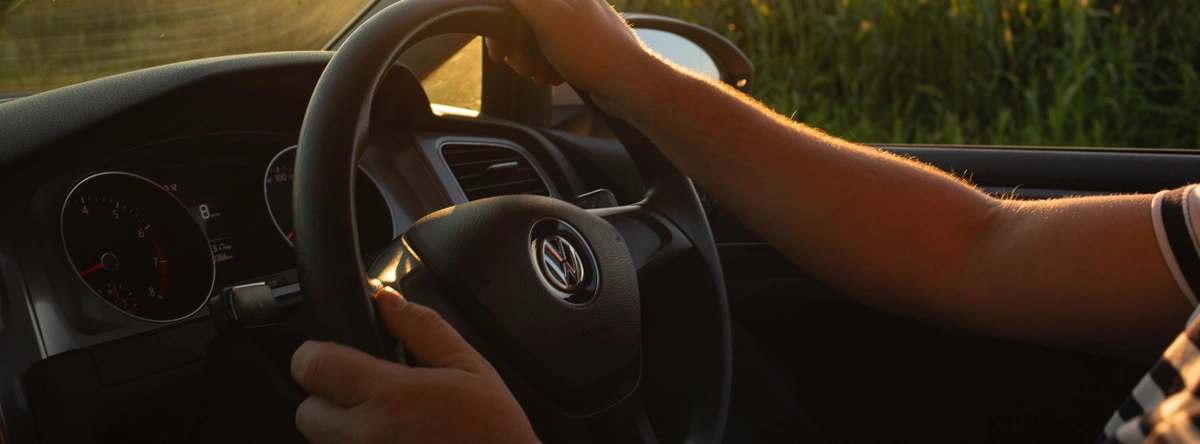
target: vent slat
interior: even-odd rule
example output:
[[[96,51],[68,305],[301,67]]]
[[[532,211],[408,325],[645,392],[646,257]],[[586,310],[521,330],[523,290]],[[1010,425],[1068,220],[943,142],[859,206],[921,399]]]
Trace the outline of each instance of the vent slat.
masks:
[[[476,174],[466,174],[461,176],[457,175],[455,176],[461,181],[470,180],[480,178],[484,176],[483,172]],[[517,174],[525,174],[536,175],[536,172],[530,167],[520,167],[513,171]]]
[[[516,156],[492,159],[462,162],[452,162],[452,168],[459,167],[484,166],[489,166],[493,164],[516,161],[518,162],[528,164],[524,162],[524,158],[518,155]]]
[[[463,145],[453,145],[455,149],[454,153],[444,153],[447,154],[453,154],[458,155],[462,154],[485,153],[490,153],[498,151],[494,148],[496,147],[488,146],[474,147]]]
[[[468,193],[490,189],[522,184],[529,183],[540,183],[540,178],[531,178],[527,179],[512,181],[508,182],[475,187],[463,190]]]
[[[512,148],[500,146],[452,144],[442,147],[442,155],[468,200],[476,200],[494,196],[523,194],[549,196],[547,185],[527,158]],[[494,165],[514,162],[518,165],[514,168],[510,164],[507,168],[487,170]]]

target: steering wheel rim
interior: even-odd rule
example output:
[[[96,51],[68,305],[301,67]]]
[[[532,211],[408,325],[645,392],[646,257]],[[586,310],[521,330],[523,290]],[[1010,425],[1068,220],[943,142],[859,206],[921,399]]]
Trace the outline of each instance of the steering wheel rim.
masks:
[[[297,269],[305,296],[304,304],[314,320],[313,336],[348,345],[383,358],[393,351],[386,333],[378,325],[371,284],[358,245],[353,194],[357,164],[364,154],[373,100],[381,84],[399,56],[417,42],[440,34],[465,33],[491,37],[538,54],[536,43],[520,15],[504,0],[406,0],[385,8],[357,29],[335,54],[317,84],[304,119],[297,152],[294,200]],[[718,442],[723,434],[733,366],[728,309],[715,244],[694,188],[686,177],[669,164],[646,137],[623,121],[612,118],[587,101],[592,110],[608,122],[629,151],[647,183],[647,197],[637,205],[578,214],[555,203],[540,201],[530,205],[550,205],[546,211],[570,213],[578,225],[591,218],[607,223],[627,238],[634,236],[647,242],[625,242],[640,277],[683,260],[706,271],[707,297],[672,295],[656,302],[660,313],[665,305],[698,347],[678,344],[678,334],[666,331],[662,344],[641,343],[638,376],[647,367],[659,369],[635,380],[630,393],[608,407],[583,415],[565,414],[551,426],[559,436],[573,436],[580,430],[597,430],[595,423],[605,423],[599,440],[654,442],[661,441]],[[647,412],[643,396],[651,385],[668,392],[660,397],[677,401]],[[681,359],[657,359],[652,350],[685,348]],[[651,428],[648,417],[676,425]],[[455,328],[471,329],[458,320]],[[393,245],[404,245],[403,237]],[[547,410],[563,413],[555,406]]]

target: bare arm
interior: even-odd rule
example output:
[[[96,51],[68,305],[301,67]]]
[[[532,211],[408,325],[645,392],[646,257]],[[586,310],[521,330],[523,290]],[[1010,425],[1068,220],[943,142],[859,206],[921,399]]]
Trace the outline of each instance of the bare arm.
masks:
[[[651,137],[674,163],[792,260],[818,278],[865,303],[890,312],[998,336],[1122,354],[1158,353],[1179,330],[1191,309],[1166,268],[1154,236],[1148,195],[1076,198],[1028,202],[998,200],[932,167],[838,139],[789,121],[736,92],[663,65],[646,69],[660,71],[635,94],[618,94],[610,100],[619,113]]]
[[[831,137],[778,115],[736,91],[674,67],[629,46],[630,33],[601,0],[514,0],[532,25],[548,58],[565,78],[594,93],[605,109],[627,120],[650,137],[672,161],[780,251],[811,274],[857,300],[885,311],[996,336],[1142,358],[1154,356],[1178,333],[1191,309],[1167,270],[1153,234],[1149,195],[1076,198],[1029,202],[998,200],[959,180],[929,166]],[[599,43],[616,49],[617,56],[584,58],[576,55]],[[518,59],[515,68],[542,79],[554,79],[558,74],[528,67]],[[570,5],[570,10],[552,11],[557,4]]]

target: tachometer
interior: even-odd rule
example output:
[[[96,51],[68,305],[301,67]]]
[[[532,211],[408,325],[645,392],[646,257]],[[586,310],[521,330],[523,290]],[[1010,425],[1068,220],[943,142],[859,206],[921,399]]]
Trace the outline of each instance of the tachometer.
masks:
[[[107,172],[89,176],[74,187],[63,207],[61,218],[63,239],[69,260],[85,283],[105,302],[119,310],[142,320],[164,322],[186,318],[203,307],[212,289],[214,278],[214,262],[207,238],[195,220],[179,200],[150,180],[129,173]]]
[[[387,246],[394,238],[393,222],[390,210],[382,193],[369,175],[360,167],[358,173],[355,195],[356,218],[360,243],[364,252],[376,251]],[[264,180],[266,202],[270,213],[281,235],[290,243],[294,245],[293,210],[293,184],[296,147],[290,147],[277,154],[268,167]]]

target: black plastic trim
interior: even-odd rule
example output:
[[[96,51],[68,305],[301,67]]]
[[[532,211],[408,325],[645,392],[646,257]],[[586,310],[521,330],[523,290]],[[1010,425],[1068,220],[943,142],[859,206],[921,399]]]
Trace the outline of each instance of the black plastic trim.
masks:
[[[990,147],[970,148],[943,146],[903,146],[887,145],[879,148],[901,155],[914,157],[918,160],[963,177],[976,184],[996,186],[1045,188],[1062,190],[1125,193],[1137,192],[1146,193],[1175,188],[1200,180],[1200,152],[1174,152],[1127,150],[1019,148]]]

